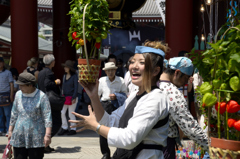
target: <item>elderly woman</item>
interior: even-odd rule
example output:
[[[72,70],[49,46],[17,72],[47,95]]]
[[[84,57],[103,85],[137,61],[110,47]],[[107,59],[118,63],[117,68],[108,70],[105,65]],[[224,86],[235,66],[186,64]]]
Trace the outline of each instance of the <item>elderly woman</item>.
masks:
[[[12,109],[9,130],[8,139],[11,140],[10,143],[14,149],[14,158],[17,159],[21,158],[22,159],[27,159],[28,156],[31,159],[42,159],[44,156],[44,147],[47,147],[51,142],[51,129],[52,125],[51,110],[48,98],[43,92],[35,88],[36,82],[36,78],[30,73],[25,72],[21,73],[16,83],[19,85],[20,90],[16,94]]]

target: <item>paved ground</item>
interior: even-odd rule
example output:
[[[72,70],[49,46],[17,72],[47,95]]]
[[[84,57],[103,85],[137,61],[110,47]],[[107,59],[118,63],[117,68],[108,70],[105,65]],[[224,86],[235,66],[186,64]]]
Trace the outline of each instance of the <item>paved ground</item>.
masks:
[[[100,150],[99,141],[99,136],[96,132],[88,130],[83,131],[85,132],[77,133],[76,135],[68,136],[67,135],[61,136],[56,136],[52,138],[52,142],[50,146],[53,147],[56,151],[52,153],[46,154],[44,155],[44,159],[101,159],[102,155]],[[1,136],[0,139],[0,158],[1,158],[7,143],[7,138]],[[79,110],[79,113],[86,115],[88,114],[87,106],[83,107],[85,108]],[[111,147],[110,147],[112,155],[115,150],[117,148]]]
[[[93,131],[87,130],[85,131],[72,136],[66,136],[68,135],[62,136],[57,136],[53,138],[52,137],[52,142],[51,147],[55,148],[56,151],[52,153],[46,154],[44,155],[44,159],[100,159],[102,156],[100,150],[99,143],[99,139],[98,135]],[[7,138],[5,137],[0,137],[0,157],[1,157],[7,142]],[[115,150],[115,147],[110,147],[112,154]]]

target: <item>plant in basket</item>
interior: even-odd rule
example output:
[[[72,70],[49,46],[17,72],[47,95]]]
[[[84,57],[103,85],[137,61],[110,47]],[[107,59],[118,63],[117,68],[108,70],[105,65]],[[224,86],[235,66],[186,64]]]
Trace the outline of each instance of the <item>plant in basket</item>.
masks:
[[[83,80],[93,84],[98,77],[101,61],[98,59],[100,58],[99,49],[100,49],[102,40],[107,38],[108,30],[110,29],[110,25],[108,21],[109,15],[108,2],[105,0],[74,0],[69,3],[71,3],[69,15],[71,16],[70,26],[68,36],[70,41],[72,41],[72,45],[75,45],[77,50],[82,47],[83,52],[78,60],[79,76],[79,80]]]
[[[205,123],[208,123],[208,131],[211,138],[211,145],[209,149],[210,154],[211,158],[240,158],[240,24],[234,27],[230,27],[226,24],[220,29],[218,33],[221,37],[220,41],[215,39],[215,43],[208,43],[212,47],[208,49],[200,54],[193,50],[190,54],[193,61],[194,66],[199,69],[199,73],[203,78],[204,82],[197,91],[200,95],[197,100],[201,102],[200,103],[201,109],[205,117]]]

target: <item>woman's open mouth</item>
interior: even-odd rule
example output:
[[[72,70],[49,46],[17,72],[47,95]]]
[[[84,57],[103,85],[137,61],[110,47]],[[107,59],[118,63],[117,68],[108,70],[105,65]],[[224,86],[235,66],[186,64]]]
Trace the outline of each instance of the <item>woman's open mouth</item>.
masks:
[[[138,79],[141,75],[142,74],[133,73],[132,76],[133,81],[134,80]]]

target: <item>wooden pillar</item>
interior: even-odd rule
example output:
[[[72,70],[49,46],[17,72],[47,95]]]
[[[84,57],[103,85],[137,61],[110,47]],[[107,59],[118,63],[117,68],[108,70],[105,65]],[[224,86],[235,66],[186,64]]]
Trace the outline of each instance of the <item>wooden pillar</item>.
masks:
[[[171,51],[168,55],[167,58],[173,57],[177,57],[179,52],[183,50],[190,51],[193,47],[194,40],[192,35],[193,29],[193,0],[166,0],[166,25],[165,29],[166,37],[166,42],[171,49]]]
[[[34,57],[38,57],[38,33],[37,12],[37,1],[35,0],[11,0],[11,36],[12,58],[12,67],[14,67],[18,69],[19,73],[23,71],[27,66],[27,62],[30,58]]]
[[[71,42],[68,41],[68,33],[70,25],[70,17],[71,16],[67,15],[70,9],[70,5],[69,4],[70,0],[53,0],[53,53],[55,57],[55,67],[53,68],[56,78],[62,79],[64,72],[64,68],[60,65],[63,63],[67,60],[76,60],[76,50],[74,46],[72,46]]]

